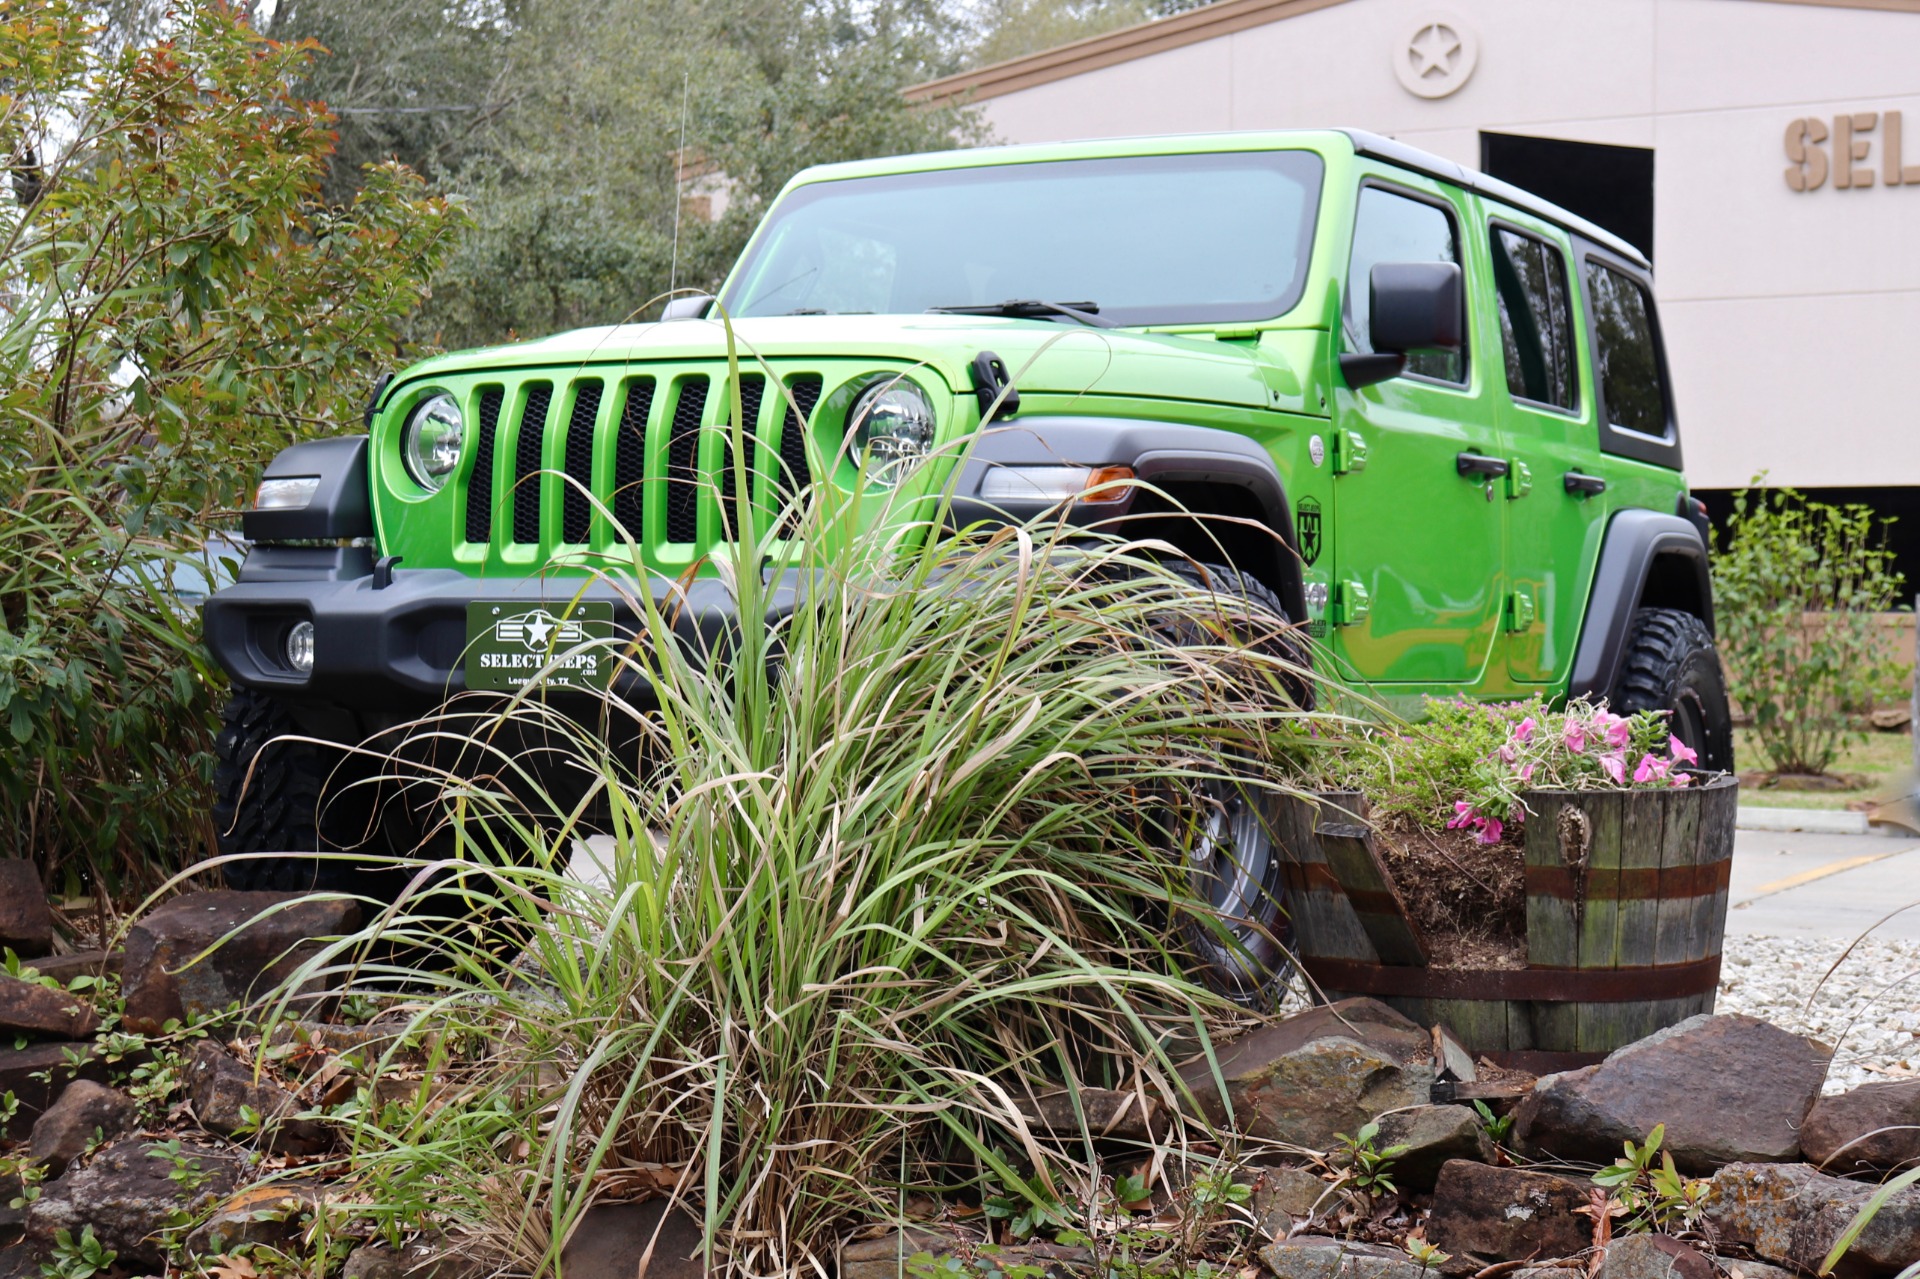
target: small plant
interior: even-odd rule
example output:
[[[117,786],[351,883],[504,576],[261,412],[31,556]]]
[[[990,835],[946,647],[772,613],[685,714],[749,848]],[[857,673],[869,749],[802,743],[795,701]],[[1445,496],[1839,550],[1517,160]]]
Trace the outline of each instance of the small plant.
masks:
[[[1451,1255],[1426,1240],[1421,1229],[1416,1229],[1408,1234],[1404,1243],[1404,1249],[1410,1258],[1420,1265],[1423,1271],[1443,1265],[1451,1259]]]
[[[1376,1146],[1380,1126],[1374,1121],[1361,1127],[1356,1135],[1335,1134],[1339,1147],[1335,1161],[1343,1166],[1343,1184],[1368,1196],[1398,1194],[1398,1189],[1391,1175],[1394,1162],[1411,1148],[1401,1143],[1381,1149]]]
[[[180,1140],[176,1138],[153,1144],[147,1152],[150,1157],[169,1161],[172,1166],[167,1174],[169,1179],[183,1190],[190,1193],[198,1190],[214,1176],[214,1170],[203,1166],[195,1156],[183,1150]]]
[[[1736,493],[1725,540],[1716,547],[1713,565],[1718,645],[1727,665],[1733,695],[1752,718],[1753,732],[1774,771],[1820,775],[1829,769],[1851,733],[1854,718],[1897,683],[1898,668],[1881,646],[1875,614],[1893,610],[1902,585],[1880,520],[1864,505],[1839,506],[1809,502],[1791,488],[1760,488],[1764,474]]]
[[[51,1257],[41,1265],[41,1273],[49,1279],[91,1279],[110,1270],[117,1260],[117,1253],[103,1244],[95,1235],[91,1224],[84,1226],[78,1240],[65,1228],[57,1231]]]
[[[1497,1116],[1483,1101],[1475,1099],[1472,1104],[1478,1116],[1483,1130],[1496,1145],[1504,1145],[1514,1123],[1514,1115]]]
[[[1069,1223],[1064,1205],[1039,1179],[1017,1184],[983,1199],[982,1208],[989,1222],[1001,1222],[1008,1237],[1016,1241],[1024,1241],[1044,1232],[1052,1233],[1067,1227]]]
[[[1709,1185],[1705,1180],[1685,1177],[1678,1171],[1671,1154],[1659,1150],[1665,1134],[1663,1124],[1656,1125],[1643,1144],[1626,1141],[1624,1157],[1593,1175],[1593,1182],[1607,1191],[1623,1217],[1622,1230],[1627,1233],[1658,1231],[1666,1234],[1695,1227],[1703,1215]]]

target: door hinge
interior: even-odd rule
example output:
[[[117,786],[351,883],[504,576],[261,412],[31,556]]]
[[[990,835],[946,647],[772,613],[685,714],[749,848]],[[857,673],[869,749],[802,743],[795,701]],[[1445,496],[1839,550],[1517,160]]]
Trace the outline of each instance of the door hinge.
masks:
[[[1333,458],[1333,474],[1338,475],[1363,471],[1367,465],[1368,449],[1367,441],[1357,432],[1350,430],[1337,430],[1332,432]]]
[[[1365,587],[1360,581],[1344,580],[1336,584],[1328,613],[1330,623],[1335,626],[1345,626],[1356,625],[1365,620],[1370,611],[1370,597]]]
[[[1528,630],[1533,624],[1536,618],[1535,603],[1531,592],[1525,589],[1516,589],[1508,595],[1506,628],[1509,632],[1518,633]]]
[[[1510,500],[1523,497],[1531,493],[1533,481],[1530,469],[1523,461],[1514,458],[1507,475],[1507,496]]]

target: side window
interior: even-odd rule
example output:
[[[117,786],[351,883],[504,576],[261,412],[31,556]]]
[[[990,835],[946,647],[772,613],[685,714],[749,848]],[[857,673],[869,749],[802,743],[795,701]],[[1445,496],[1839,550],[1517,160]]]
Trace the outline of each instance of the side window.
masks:
[[[1577,407],[1577,387],[1565,258],[1557,247],[1507,228],[1494,227],[1491,238],[1493,274],[1497,292],[1507,386],[1512,397],[1571,411]]]
[[[1345,304],[1345,336],[1349,351],[1370,353],[1371,270],[1375,264],[1406,262],[1460,262],[1459,247],[1452,217],[1440,206],[1372,186],[1360,190]],[[1466,382],[1466,351],[1454,352],[1432,351],[1410,353],[1407,364],[1408,373],[1449,382]]]
[[[1669,415],[1656,344],[1653,302],[1641,281],[1597,261],[1588,260],[1585,271],[1598,354],[1597,380],[1606,417],[1614,427],[1660,438],[1669,435]]]

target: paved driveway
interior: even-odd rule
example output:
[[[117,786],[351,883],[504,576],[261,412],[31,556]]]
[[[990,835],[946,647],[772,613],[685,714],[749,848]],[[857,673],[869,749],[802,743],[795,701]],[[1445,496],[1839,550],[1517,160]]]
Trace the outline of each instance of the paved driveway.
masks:
[[[1873,933],[1876,937],[1920,940],[1920,839],[1742,830],[1736,833],[1728,922],[1728,933],[1850,940],[1901,906],[1913,907],[1887,920]]]

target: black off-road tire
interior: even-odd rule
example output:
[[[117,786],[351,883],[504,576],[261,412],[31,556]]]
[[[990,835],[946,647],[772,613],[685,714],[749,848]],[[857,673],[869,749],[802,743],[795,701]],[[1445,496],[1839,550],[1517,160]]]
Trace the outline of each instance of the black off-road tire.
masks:
[[[223,726],[216,738],[215,800],[213,812],[219,851],[223,856],[274,853],[282,856],[242,856],[221,866],[227,887],[242,891],[333,892],[365,895],[377,890],[381,875],[348,859],[299,856],[330,850],[320,836],[320,804],[332,765],[311,742],[279,740],[299,731],[283,705],[269,696],[236,686],[225,709]]]
[[[1171,823],[1179,834],[1177,854],[1187,861],[1194,891],[1217,911],[1232,940],[1222,939],[1215,921],[1194,919],[1184,927],[1188,947],[1201,964],[1201,977],[1215,989],[1246,1006],[1265,1010],[1276,1006],[1292,979],[1291,933],[1284,888],[1285,859],[1275,834],[1270,798],[1262,788],[1219,783],[1205,788],[1210,811],[1190,821]],[[1280,598],[1263,583],[1232,568],[1172,561],[1164,566],[1192,582],[1283,624],[1292,623]],[[1305,647],[1291,632],[1268,637],[1263,646],[1305,668],[1308,659]],[[1183,620],[1167,628],[1173,643],[1216,644],[1222,639]],[[1312,683],[1303,678],[1287,690],[1297,705],[1311,707]]]
[[[1671,733],[1698,753],[1700,769],[1727,773],[1734,769],[1732,722],[1723,669],[1711,634],[1700,617],[1670,608],[1641,608],[1633,614],[1621,668],[1610,698],[1611,708],[1622,716],[1652,710],[1669,712]]]

